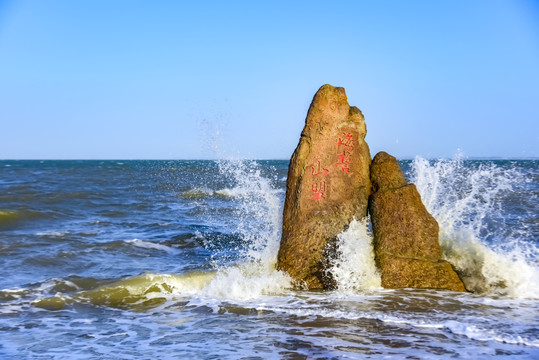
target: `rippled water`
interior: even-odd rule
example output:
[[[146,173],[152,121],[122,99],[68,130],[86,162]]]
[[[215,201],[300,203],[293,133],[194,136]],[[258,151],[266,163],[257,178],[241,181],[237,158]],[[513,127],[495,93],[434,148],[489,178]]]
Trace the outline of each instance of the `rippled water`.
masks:
[[[473,293],[461,294],[429,290],[381,290],[370,252],[371,236],[367,221],[359,219],[339,236],[340,254],[334,261],[338,291],[317,292],[294,289],[287,275],[273,270],[280,239],[281,217],[288,161],[0,161],[0,264],[4,274],[0,278],[0,359],[160,359],[193,358],[238,359],[365,358],[476,359],[487,358],[528,359],[539,358],[538,211],[539,161],[469,161],[460,159],[431,162],[419,158],[401,163],[410,178],[416,183],[426,205],[440,223],[440,239],[446,258],[453,263]]]

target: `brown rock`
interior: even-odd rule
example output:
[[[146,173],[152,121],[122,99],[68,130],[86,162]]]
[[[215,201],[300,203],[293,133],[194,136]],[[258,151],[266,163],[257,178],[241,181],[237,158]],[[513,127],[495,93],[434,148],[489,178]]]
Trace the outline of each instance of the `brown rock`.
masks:
[[[371,186],[369,176],[369,168],[371,160],[368,145],[364,140],[366,133],[366,127],[362,113],[358,108],[349,106],[344,88],[323,85],[316,93],[310,106],[298,146],[292,156],[289,167],[286,197],[283,215],[283,230],[278,259],[277,268],[288,272],[291,277],[311,289],[331,288],[332,284],[331,276],[326,272],[327,257],[338,234],[344,230],[354,218],[361,219],[367,214],[368,202]]]
[[[384,152],[379,152],[376,156],[376,161],[371,162],[370,176],[374,191],[391,189],[394,188],[399,188],[409,183],[405,178],[400,166],[394,157]]]
[[[371,195],[369,205],[374,237],[374,246],[376,261],[382,280],[382,286],[388,288],[428,288],[445,289],[457,291],[465,291],[464,285],[447,261],[441,259],[442,254],[438,239],[439,226],[434,218],[426,209],[414,184],[408,184],[396,159],[384,152],[380,152],[374,158],[371,165],[371,179],[375,192]]]
[[[388,257],[382,261],[384,268],[381,272],[383,288],[423,288],[444,289],[456,291],[466,291],[458,275],[454,271],[450,263],[444,260],[434,261],[419,259],[400,257]]]

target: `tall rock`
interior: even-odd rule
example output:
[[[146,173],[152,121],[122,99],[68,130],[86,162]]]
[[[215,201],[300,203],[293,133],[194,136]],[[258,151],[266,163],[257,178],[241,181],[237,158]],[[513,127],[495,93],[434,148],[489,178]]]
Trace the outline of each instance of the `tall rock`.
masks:
[[[295,280],[311,289],[332,288],[331,275],[327,273],[327,257],[335,243],[337,235],[345,229],[354,218],[359,219],[366,216],[371,188],[369,173],[371,159],[368,146],[364,139],[366,134],[366,127],[363,115],[358,108],[349,106],[344,88],[324,84],[315,95],[309,109],[299,143],[291,158],[288,174],[286,196],[283,215],[283,229],[278,259],[277,268],[286,271]]]
[[[439,224],[427,211],[414,184],[408,184],[396,159],[392,156],[384,152],[380,152],[374,158],[371,165],[371,179],[374,191],[370,198],[369,208],[374,236],[374,247],[377,266],[381,276],[383,288],[429,288],[465,291],[463,283],[447,261],[441,259],[442,253],[438,239]]]

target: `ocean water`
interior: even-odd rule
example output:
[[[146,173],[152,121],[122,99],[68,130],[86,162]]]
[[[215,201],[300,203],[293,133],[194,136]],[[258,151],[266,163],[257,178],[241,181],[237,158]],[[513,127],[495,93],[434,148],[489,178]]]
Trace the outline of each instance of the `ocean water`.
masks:
[[[478,161],[462,159],[431,161],[420,158],[400,162],[408,177],[415,182],[429,211],[438,219],[444,256],[460,273],[471,293],[456,293],[431,290],[383,290],[374,264],[368,219],[356,219],[339,237],[339,250],[332,262],[339,289],[329,292],[310,291],[294,288],[288,276],[274,269],[279,243],[288,161],[0,161],[0,359],[486,359],[539,359],[539,161]]]

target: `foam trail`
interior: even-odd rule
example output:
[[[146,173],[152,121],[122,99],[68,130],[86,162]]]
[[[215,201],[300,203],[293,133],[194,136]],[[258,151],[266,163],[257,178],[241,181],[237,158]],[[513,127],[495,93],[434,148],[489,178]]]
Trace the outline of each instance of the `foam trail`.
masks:
[[[440,160],[432,163],[418,156],[412,163],[412,180],[416,185],[428,210],[437,220],[440,226],[440,242],[446,259],[451,262],[461,276],[467,289],[473,291],[527,298],[539,298],[539,270],[532,260],[538,249],[532,242],[523,243],[516,230],[508,229],[504,215],[503,205],[504,197],[513,195],[516,185],[523,182],[523,175],[510,168],[503,168],[491,163],[481,163],[475,167],[465,164],[461,156],[453,160]]]

